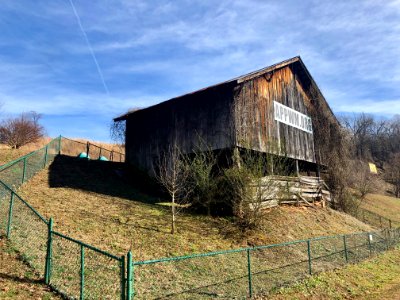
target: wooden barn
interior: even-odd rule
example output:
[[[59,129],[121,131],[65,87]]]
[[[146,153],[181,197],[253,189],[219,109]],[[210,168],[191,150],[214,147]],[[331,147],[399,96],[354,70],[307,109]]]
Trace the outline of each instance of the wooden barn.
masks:
[[[323,142],[318,139],[321,122],[337,124],[337,120],[315,82],[300,57],[295,57],[262,69],[191,93],[180,96],[144,109],[122,115],[113,121],[117,122],[126,120],[126,161],[150,173],[160,152],[174,142],[183,152],[188,153],[207,147],[212,150],[230,152],[235,149],[250,149],[263,153],[271,153],[288,157],[300,171],[317,171],[317,164],[322,164],[318,145]]]

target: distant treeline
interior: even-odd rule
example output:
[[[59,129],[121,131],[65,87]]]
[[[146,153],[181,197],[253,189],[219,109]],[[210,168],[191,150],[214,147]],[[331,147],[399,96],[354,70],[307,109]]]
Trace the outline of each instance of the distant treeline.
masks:
[[[385,164],[390,164],[390,162],[396,155],[400,154],[400,115],[396,115],[392,118],[387,120],[378,119],[370,115],[362,113],[363,114],[343,117],[341,119],[342,126],[346,129],[349,140],[349,145],[352,156],[361,160],[367,160],[375,162],[380,168],[385,168]]]

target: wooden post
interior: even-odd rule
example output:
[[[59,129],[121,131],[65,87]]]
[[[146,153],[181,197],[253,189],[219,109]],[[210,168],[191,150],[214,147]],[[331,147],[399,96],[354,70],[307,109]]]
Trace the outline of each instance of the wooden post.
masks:
[[[297,158],[295,161],[296,170],[296,174],[299,178],[300,175],[299,170],[299,164]]]
[[[91,143],[87,142],[87,151],[86,152],[88,160],[89,158],[89,156],[90,144]]]

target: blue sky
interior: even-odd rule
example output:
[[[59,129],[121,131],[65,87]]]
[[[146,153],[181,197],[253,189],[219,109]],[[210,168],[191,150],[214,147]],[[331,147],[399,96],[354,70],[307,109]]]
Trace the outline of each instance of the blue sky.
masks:
[[[131,108],[148,106],[191,91],[232,78],[295,56],[300,55],[322,91],[335,113],[364,112],[388,118],[400,112],[400,1],[254,1],[250,0],[188,1],[158,1],[112,0],[96,1],[72,0],[81,22],[83,32],[69,0],[3,0],[0,6],[0,97],[3,117],[33,110],[43,114],[42,122],[50,136],[62,135],[108,141],[110,120]],[[92,49],[101,71],[100,75],[93,58]],[[92,48],[87,45],[85,33]]]

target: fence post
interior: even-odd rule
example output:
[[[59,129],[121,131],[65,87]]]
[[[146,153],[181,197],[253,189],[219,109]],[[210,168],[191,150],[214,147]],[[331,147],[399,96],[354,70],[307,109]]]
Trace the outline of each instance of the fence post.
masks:
[[[62,141],[62,137],[60,134],[58,142],[58,154],[61,155],[61,149]]]
[[[389,250],[390,236],[389,230],[386,230],[385,228],[385,234],[386,248],[387,252]]]
[[[87,152],[86,150],[87,155],[88,160],[89,158],[90,143],[88,141],[86,146],[87,150],[86,148]]]
[[[48,231],[47,248],[45,266],[45,283],[48,284],[50,283],[51,274],[52,254],[52,238],[53,222],[53,218],[50,218],[48,225]]]
[[[343,235],[344,250],[345,258],[346,263],[348,263],[348,257],[347,246],[346,239],[346,235]]]
[[[120,296],[121,300],[125,300],[126,287],[125,283],[126,277],[126,269],[125,260],[125,256],[121,256],[120,260],[121,264],[121,272],[120,276],[121,288],[121,294]]]
[[[247,249],[247,259],[248,275],[248,279],[249,295],[251,299],[253,294],[252,287],[252,279],[251,266],[251,262],[250,249]]]
[[[133,277],[133,272],[132,257],[132,253],[130,250],[127,255],[127,300],[130,300],[134,298],[134,294]]]
[[[312,262],[311,253],[310,240],[307,240],[307,245],[308,261],[308,267],[309,275],[312,275]]]
[[[48,145],[46,145],[45,150],[44,161],[43,168],[45,168],[47,163],[48,148]]]
[[[102,147],[100,147],[99,153],[99,157],[98,158],[100,159],[102,152]]]
[[[380,226],[381,229],[382,227],[382,218],[383,217],[379,216]]]
[[[26,175],[26,156],[23,160],[23,170],[22,183],[26,182],[25,181]]]
[[[84,278],[85,260],[85,254],[84,247],[81,243],[81,254],[80,265],[81,263],[80,272],[80,300],[84,300]]]
[[[370,256],[372,255],[372,250],[371,239],[372,235],[369,233],[367,233],[368,244]]]
[[[390,218],[389,220],[389,227],[391,230],[392,226],[392,222]]]
[[[11,232],[12,217],[13,211],[14,197],[14,193],[15,192],[11,191],[10,202],[9,209],[8,220],[7,229],[7,233],[6,235],[9,240]]]

